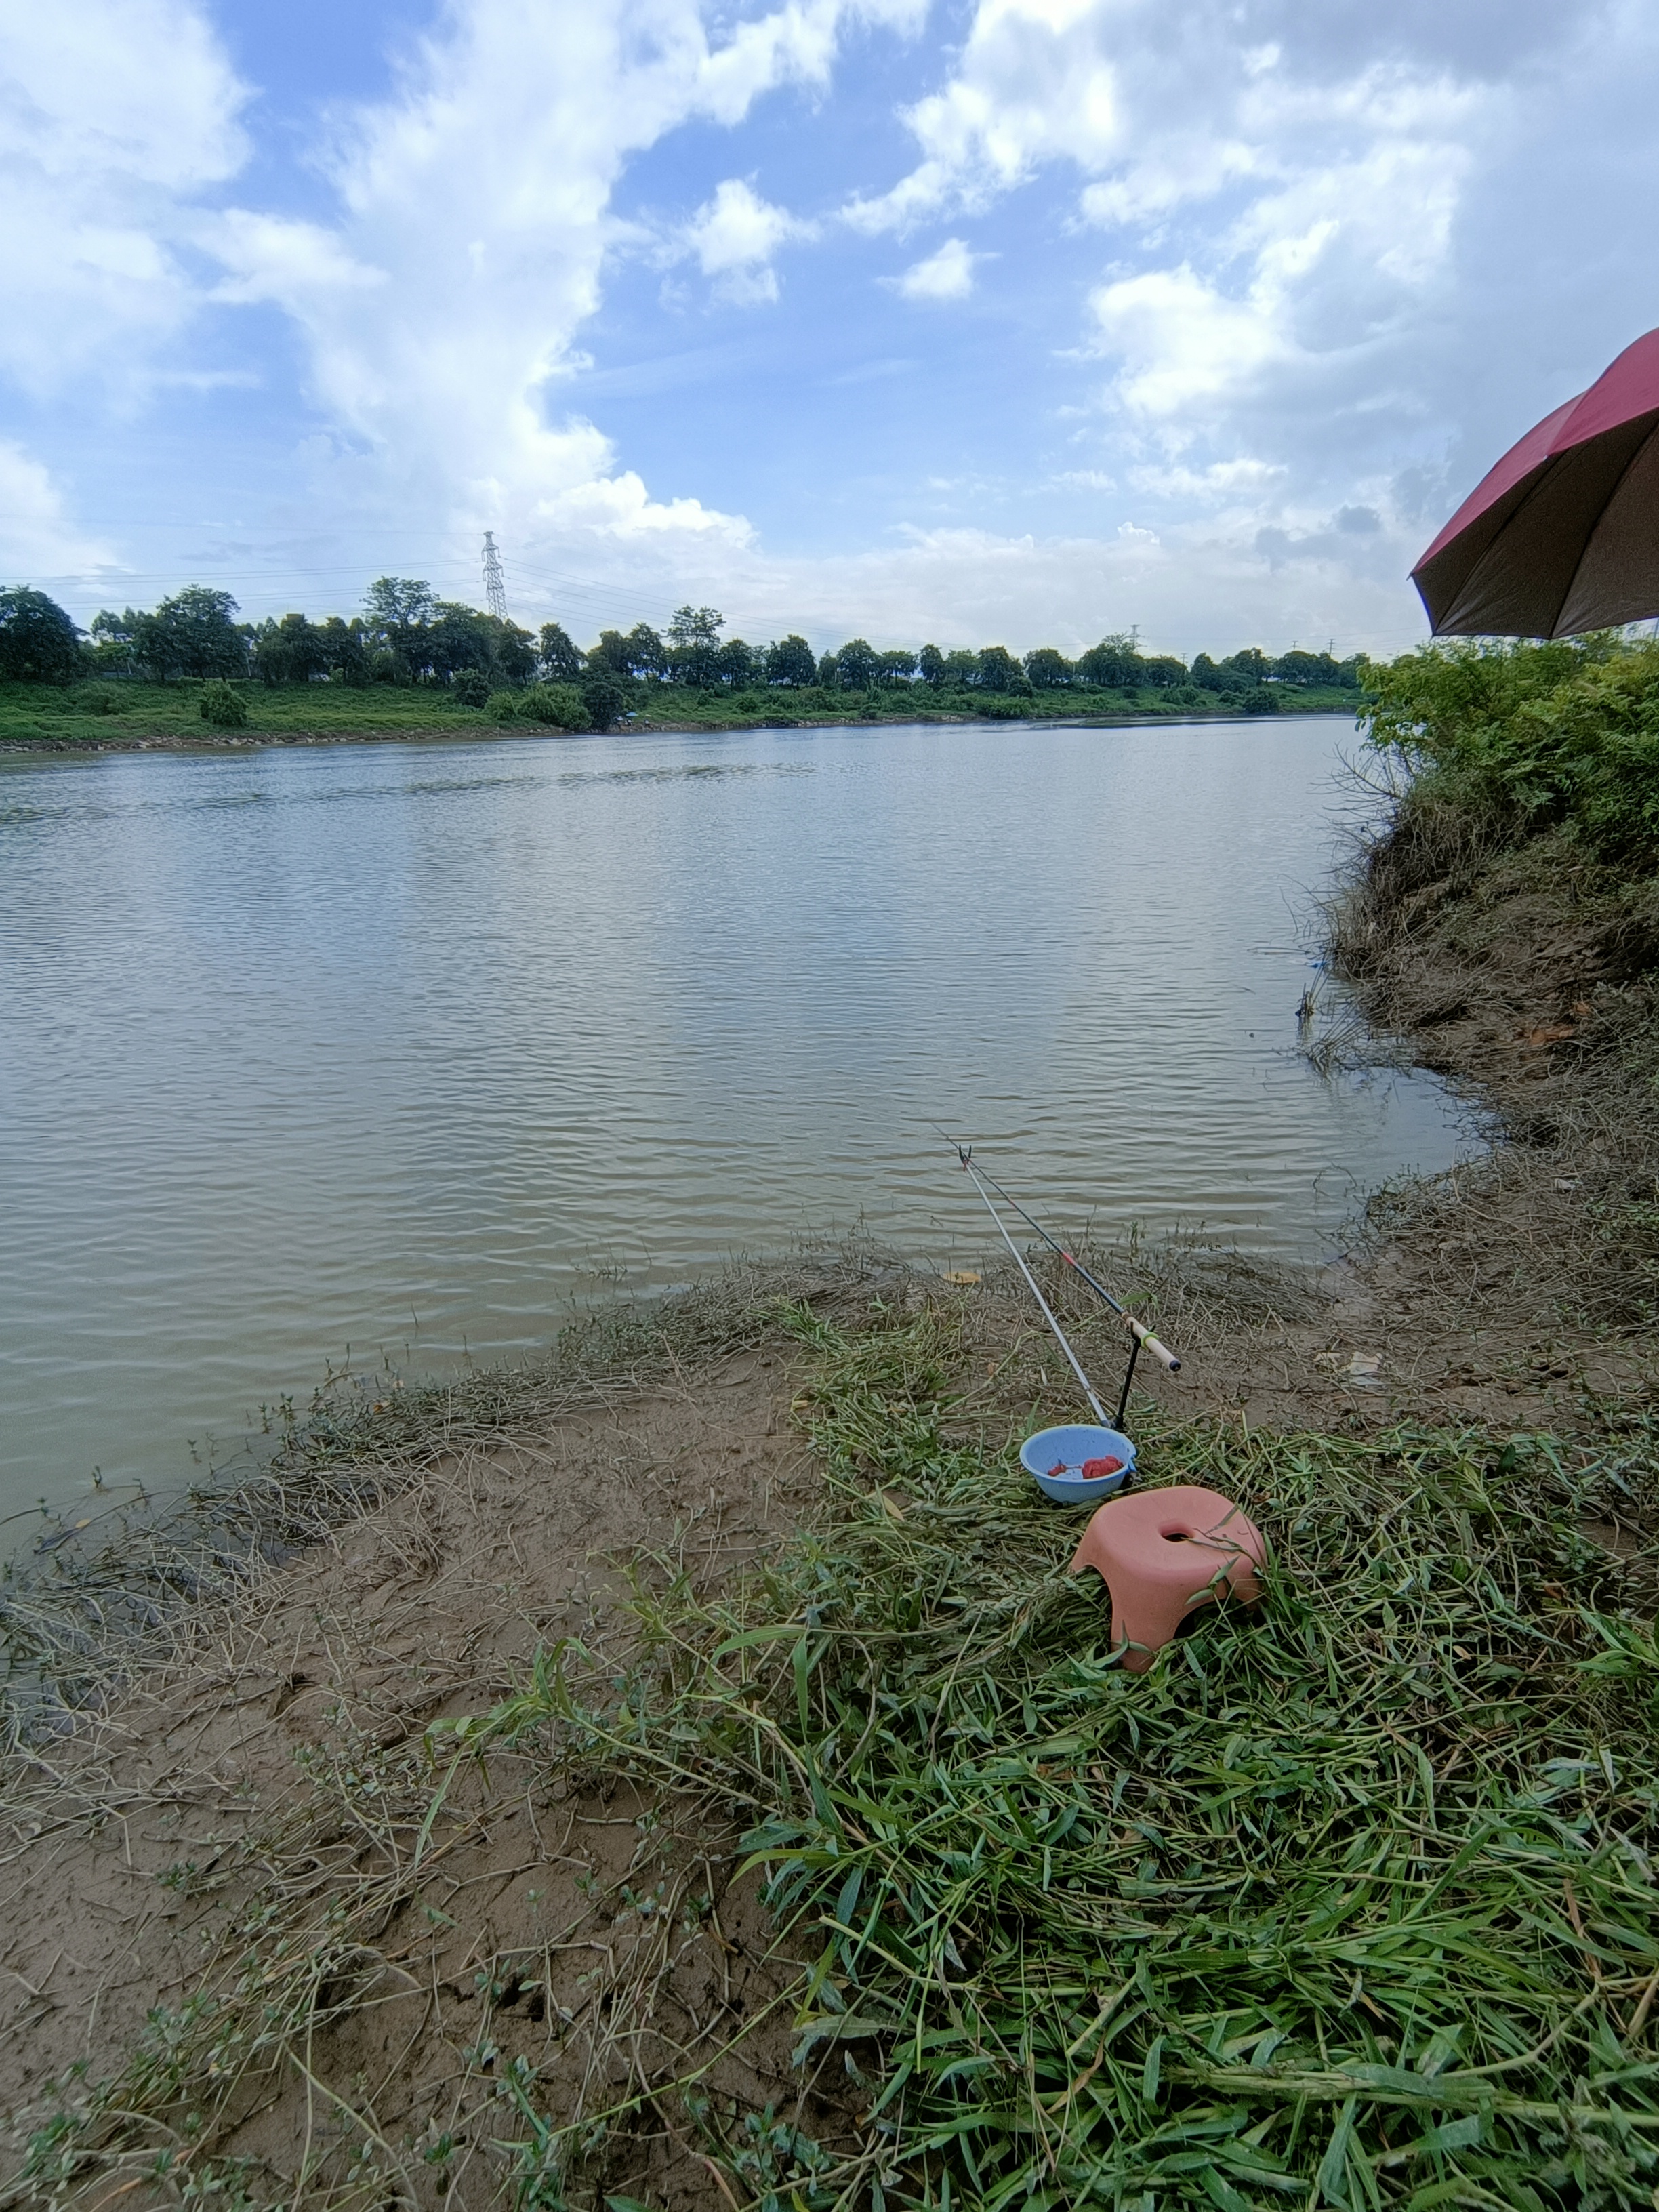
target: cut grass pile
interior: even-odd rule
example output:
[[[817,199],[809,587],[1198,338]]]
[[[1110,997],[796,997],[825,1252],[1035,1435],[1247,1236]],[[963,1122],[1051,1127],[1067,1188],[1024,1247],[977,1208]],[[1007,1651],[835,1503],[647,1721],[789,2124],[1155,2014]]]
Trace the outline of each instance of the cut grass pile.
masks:
[[[936,1310],[859,1335],[799,1316],[818,1364],[806,1413],[842,1516],[730,1605],[655,1610],[654,1657],[617,1715],[583,1712],[552,1675],[489,1723],[508,1735],[562,1706],[558,1735],[665,1790],[715,1792],[739,1809],[781,1942],[817,1954],[799,2003],[800,2056],[830,2047],[868,2092],[866,2158],[800,2185],[797,2204],[1055,2205],[1457,2204],[1534,2208],[1650,2203],[1659,2161],[1653,2002],[1659,1988],[1659,1792],[1652,1766],[1659,1654],[1650,1628],[1621,1612],[1622,1567],[1578,1525],[1630,1496],[1630,1464],[1565,1465],[1546,1440],[1438,1432],[1355,1440],[1194,1427],[1155,1438],[1152,1466],[1237,1498],[1268,1533],[1274,1561],[1260,1615],[1211,1613],[1139,1678],[1118,1665],[1099,1582],[1065,1572],[1080,1522],[1038,1502],[1006,1451],[989,1460],[956,1420],[960,1319]]]

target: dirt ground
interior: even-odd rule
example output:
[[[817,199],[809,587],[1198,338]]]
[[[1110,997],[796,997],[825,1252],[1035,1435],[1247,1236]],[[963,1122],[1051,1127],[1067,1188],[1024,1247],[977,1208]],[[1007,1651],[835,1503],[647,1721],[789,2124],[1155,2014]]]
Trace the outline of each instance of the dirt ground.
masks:
[[[432,1795],[422,1732],[444,1716],[487,1711],[522,1676],[537,1646],[571,1635],[603,1657],[628,1564],[708,1587],[775,1542],[807,1510],[813,1479],[788,1412],[791,1382],[782,1354],[766,1350],[469,1453],[404,1485],[386,1504],[262,1584],[250,1603],[193,1621],[172,1664],[141,1674],[102,1722],[37,1765],[32,1796],[15,1798],[1,1917],[0,2078],[9,2116],[38,2121],[121,2065],[151,2014],[246,1972],[250,1913],[269,1909],[271,1870],[308,1942],[272,1984],[273,2006],[317,2004],[303,2058],[256,2080],[215,2160],[254,2161],[257,2198],[341,2185],[340,2147],[369,2134],[386,2148],[379,2186],[416,2203],[479,2202],[483,2146],[514,2130],[501,2087],[514,2057],[528,2058],[554,2104],[599,2112],[635,2076],[678,2071],[747,2027],[707,2087],[750,2111],[779,2105],[832,2137],[837,2112],[788,2068],[788,2020],[768,2011],[781,1982],[748,1889],[731,1890],[732,1840],[623,1785],[574,1796],[507,1755],[491,1760],[487,1786],[464,1757],[416,1866],[406,1814]],[[608,2178],[665,2205],[722,2202],[705,2165],[665,2112],[637,2146],[611,2147]],[[190,2146],[156,2125],[155,2147],[174,2149],[171,2198],[188,2172]],[[88,2203],[137,2179],[128,2162]]]

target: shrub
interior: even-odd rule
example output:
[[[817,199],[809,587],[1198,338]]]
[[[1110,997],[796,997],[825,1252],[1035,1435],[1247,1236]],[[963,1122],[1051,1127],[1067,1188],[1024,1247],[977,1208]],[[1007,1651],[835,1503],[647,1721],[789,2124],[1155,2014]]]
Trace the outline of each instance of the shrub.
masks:
[[[486,706],[491,695],[488,680],[482,672],[475,669],[469,668],[461,671],[454,678],[451,690],[453,697],[458,705],[478,709]]]
[[[571,732],[585,731],[592,726],[583,693],[570,684],[543,682],[532,685],[518,697],[515,711],[518,719],[545,726],[559,727]]]
[[[1373,746],[1401,755],[1413,775],[1413,807],[1449,806],[1480,822],[1486,835],[1511,841],[1561,824],[1609,860],[1650,866],[1659,860],[1659,645],[1648,641],[1629,647],[1604,635],[1546,644],[1431,646],[1366,671],[1371,694],[1362,712]]]
[[[215,679],[204,684],[198,703],[198,711],[203,719],[218,727],[238,727],[246,725],[247,710],[245,700],[231,684],[222,679]]]
[[[507,690],[499,690],[489,694],[484,710],[489,718],[494,721],[506,723],[514,720],[518,710],[519,702],[518,695]]]
[[[93,686],[82,690],[73,702],[81,711],[100,715],[108,715],[121,712],[125,702],[114,690],[107,686]]]

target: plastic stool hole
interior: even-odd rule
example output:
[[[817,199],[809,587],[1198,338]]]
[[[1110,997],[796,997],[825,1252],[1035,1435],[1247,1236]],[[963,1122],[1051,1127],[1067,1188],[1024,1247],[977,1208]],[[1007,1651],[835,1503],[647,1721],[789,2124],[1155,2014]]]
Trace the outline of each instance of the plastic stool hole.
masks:
[[[1183,1531],[1163,1531],[1162,1533],[1164,1540],[1174,1542],[1182,1542],[1192,1540],[1188,1534]]]

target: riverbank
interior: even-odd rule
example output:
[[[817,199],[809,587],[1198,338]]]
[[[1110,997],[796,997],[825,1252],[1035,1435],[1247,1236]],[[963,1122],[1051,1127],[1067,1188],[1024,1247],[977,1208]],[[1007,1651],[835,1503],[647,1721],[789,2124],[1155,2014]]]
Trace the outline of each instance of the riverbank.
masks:
[[[1140,1284],[1188,1364],[1137,1408],[1148,1474],[1205,1480],[1241,1499],[1269,1534],[1279,1569],[1261,1625],[1217,1619],[1140,1682],[1110,1667],[1100,1589],[1062,1572],[1079,1522],[1035,1500],[1010,1448],[1063,1396],[1016,1279],[948,1286],[858,1251],[712,1291],[567,1352],[567,1364],[371,1404],[319,1407],[251,1512],[154,1561],[143,1601],[167,1618],[68,1735],[47,1733],[14,1762],[1,2063],[24,2166],[20,2194],[238,2192],[249,2203],[523,2201],[665,2206],[893,2201],[982,2203],[999,2183],[1079,2189],[1094,2169],[1176,2203],[1318,2179],[1476,2177],[1500,2203],[1568,2165],[1558,2099],[1584,2039],[1626,2039],[1621,2081],[1574,2089],[1571,2128],[1614,2181],[1644,2175],[1645,2033],[1659,1951],[1636,1849],[1653,1844],[1641,1632],[1604,1629],[1652,1609],[1640,1442],[1614,1437],[1589,1370],[1523,1379],[1502,1421],[1400,1417],[1405,1337],[1320,1282],[1269,1276],[1199,1252],[1168,1256]],[[1105,1363],[1100,1325],[1073,1310],[1089,1352]]]
[[[75,1531],[50,1555],[82,1604],[36,1620],[36,1657],[65,1679],[74,1710],[43,1713],[13,1765],[3,2070],[31,2195],[217,2192],[260,2203],[694,2206],[1033,2202],[1638,2204],[1655,2185],[1659,1811],[1651,1786],[1655,1607],[1649,1145],[1652,1028],[1641,880],[1546,823],[1516,840],[1403,808],[1332,927],[1375,1022],[1485,1099],[1503,1125],[1486,1160],[1373,1203],[1345,1262],[1300,1274],[1200,1248],[1103,1255],[1185,1356],[1179,1377],[1142,1371],[1134,1421],[1149,1480],[1202,1479],[1239,1498],[1270,1535],[1276,1568],[1260,1619],[1211,1618],[1141,1679],[1112,1664],[1098,1586],[1063,1572],[1079,1518],[1033,1499],[1012,1447],[1069,1400],[1012,1269],[949,1282],[860,1248],[597,1321],[546,1364],[370,1400],[334,1395],[295,1429],[267,1486],[145,1554],[95,1559]],[[1046,1283],[1103,1373],[1117,1340],[1055,1279]],[[131,1591],[125,1641],[100,1643],[116,1589]]]
[[[238,751],[263,747],[534,737],[560,739],[570,733],[526,712],[501,712],[500,694],[492,707],[463,708],[441,687],[238,684],[246,721],[235,728],[218,726],[201,716],[201,684],[182,682],[164,686],[108,682],[64,687],[0,685],[0,753],[91,755],[146,750]],[[936,700],[924,690],[840,695],[822,691],[705,692],[635,686],[638,696],[623,731],[698,732],[772,728],[829,728],[933,722],[970,726],[985,722],[1115,727],[1176,722],[1274,720],[1222,703],[1173,705],[1154,692],[1133,700],[1107,692],[1050,703],[1042,697],[969,696]],[[1285,715],[1353,711],[1356,693],[1284,688],[1281,711]]]

